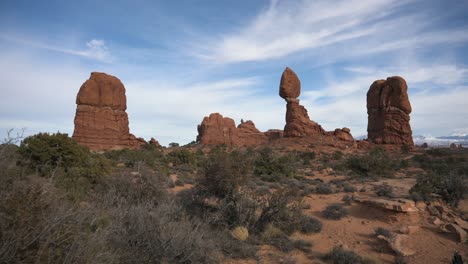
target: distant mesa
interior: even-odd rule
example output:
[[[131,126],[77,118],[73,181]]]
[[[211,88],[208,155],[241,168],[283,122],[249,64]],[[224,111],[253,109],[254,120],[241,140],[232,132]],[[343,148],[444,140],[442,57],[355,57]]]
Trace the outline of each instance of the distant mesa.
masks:
[[[113,76],[104,73],[92,72],[90,78],[81,86],[77,96],[76,102],[77,106],[74,122],[75,127],[72,138],[82,145],[86,146],[95,151],[129,148],[134,149],[138,148],[146,143],[144,139],[135,137],[134,135],[129,133],[129,123],[128,116],[126,112],[127,107],[126,102],[125,87],[119,79]]]
[[[377,80],[371,85],[367,94],[368,129],[368,140],[373,143],[378,144],[389,144],[414,146],[410,124],[410,114],[412,110],[407,91],[408,87],[406,82],[401,76],[390,77],[385,80]]]

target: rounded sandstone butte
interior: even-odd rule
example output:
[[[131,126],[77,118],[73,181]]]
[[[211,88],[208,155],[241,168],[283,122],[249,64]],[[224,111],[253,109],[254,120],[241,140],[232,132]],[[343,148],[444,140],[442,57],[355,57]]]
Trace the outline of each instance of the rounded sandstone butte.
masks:
[[[118,78],[107,74],[106,73],[92,72],[90,78],[81,86],[76,100],[76,104],[81,105],[87,105],[99,107],[109,107],[113,109],[120,110],[126,110],[126,98],[124,85],[122,83]]]
[[[377,80],[371,85],[367,94],[368,129],[368,137],[369,141],[378,144],[413,145],[412,131],[409,123],[410,119],[409,115],[412,110],[407,91],[408,88],[405,80],[401,77],[397,76],[393,76],[383,80]]]
[[[246,146],[254,146],[261,145],[267,142],[268,139],[266,135],[257,129],[253,121],[249,120],[244,122],[242,120],[240,124],[239,124],[237,128],[239,136],[239,145]]]
[[[98,151],[107,150],[128,148],[135,149],[146,144],[145,140],[141,138],[137,138],[132,134],[129,133],[129,125],[128,116],[126,112],[126,102],[125,89],[119,78],[102,73],[93,72],[88,80],[81,86],[76,99],[77,107],[74,122],[75,127],[72,138],[81,145],[87,146],[92,150]]]
[[[391,107],[395,107],[401,110],[407,114],[410,114],[412,110],[407,91],[408,89],[406,81],[402,77],[398,76],[394,76],[392,77],[388,77],[387,80],[378,80],[373,83],[370,88],[367,94],[367,109],[379,109]]]
[[[238,131],[236,127],[233,119],[225,117],[218,113],[213,113],[208,116],[210,117],[205,117],[200,125],[198,125],[198,131],[197,142],[208,145],[219,145],[224,144],[228,146],[238,145]]]
[[[292,98],[298,98],[300,94],[301,84],[299,79],[295,72],[288,67],[287,66],[281,77],[279,94],[283,99]]]

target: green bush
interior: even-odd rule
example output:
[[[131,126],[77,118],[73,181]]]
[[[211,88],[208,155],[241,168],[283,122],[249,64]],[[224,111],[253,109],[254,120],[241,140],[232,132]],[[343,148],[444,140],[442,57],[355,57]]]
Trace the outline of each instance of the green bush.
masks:
[[[454,174],[440,174],[430,173],[426,175],[418,175],[416,184],[409,191],[413,199],[418,200],[430,201],[432,198],[431,194],[436,194],[441,196],[444,201],[452,206],[457,207],[460,200],[464,198],[464,196],[468,189],[467,184],[463,176]]]
[[[345,208],[340,204],[332,204],[328,206],[327,206],[323,212],[322,213],[323,216],[328,219],[339,220],[343,217],[347,215],[348,215],[348,210]]]
[[[213,151],[209,154],[202,170],[201,170],[195,186],[198,193],[205,196],[214,196],[219,198],[223,198],[234,195],[239,191],[240,187],[247,182],[249,169],[249,162],[242,153],[235,151],[230,153],[220,150]]]
[[[360,256],[354,252],[349,250],[347,250],[340,246],[338,246],[334,248],[329,253],[324,256],[324,259],[334,264],[371,264],[375,263],[374,261],[364,258]]]
[[[388,183],[384,183],[379,185],[374,186],[374,191],[378,196],[382,196],[390,198],[392,198],[394,197],[393,190],[394,188],[390,185]]]
[[[333,193],[333,191],[330,185],[326,183],[322,183],[318,185],[317,184],[316,191],[319,194],[329,194]]]
[[[284,177],[290,177],[294,176],[296,172],[295,159],[292,154],[282,155],[278,155],[274,153],[271,149],[267,148],[262,148],[258,153],[256,158],[254,162],[254,174],[259,176],[268,181],[277,181]]]
[[[51,176],[57,168],[62,168],[66,171],[73,167],[85,167],[87,162],[90,157],[90,153],[87,148],[79,145],[66,134],[58,133],[53,134],[45,133],[40,133],[35,135],[27,137],[22,141],[18,150],[22,158],[21,163],[36,171],[43,176]]]
[[[371,150],[368,154],[361,156],[354,155],[348,158],[345,163],[347,168],[355,173],[357,176],[367,178],[391,177],[399,168],[399,162],[389,157],[384,150],[379,148],[376,148]]]
[[[377,236],[381,235],[388,238],[391,236],[391,232],[387,229],[380,227],[379,227],[375,229],[375,235]]]
[[[306,234],[315,233],[319,233],[322,229],[322,225],[321,221],[313,217],[307,216],[302,216],[300,222],[300,226],[301,226],[300,230],[301,232]]]

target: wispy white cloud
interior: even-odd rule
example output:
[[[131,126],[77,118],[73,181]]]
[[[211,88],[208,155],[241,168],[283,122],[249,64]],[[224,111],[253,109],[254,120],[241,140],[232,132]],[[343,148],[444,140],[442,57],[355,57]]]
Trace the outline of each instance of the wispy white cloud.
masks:
[[[80,48],[75,49],[67,47],[64,45],[60,45],[48,43],[41,42],[34,40],[25,39],[7,35],[0,35],[0,39],[6,40],[11,42],[15,42],[20,44],[36,48],[48,50],[87,58],[104,62],[111,62],[115,59],[112,55],[104,40],[96,39],[92,39],[85,43],[85,48],[80,49]]]
[[[422,12],[410,14],[405,14],[400,7],[410,4],[415,1],[380,0],[376,1],[365,0],[315,1],[307,1],[271,1],[270,5],[251,21],[236,31],[224,34],[213,40],[208,44],[202,43],[203,47],[209,46],[209,50],[200,53],[200,57],[205,59],[223,63],[251,61],[259,61],[284,57],[300,51],[307,51],[327,47],[331,47],[326,54],[338,53],[341,59],[346,57],[386,52],[406,48],[414,48],[425,47],[433,45],[468,41],[467,28],[444,30],[428,30],[435,18],[431,15]]]

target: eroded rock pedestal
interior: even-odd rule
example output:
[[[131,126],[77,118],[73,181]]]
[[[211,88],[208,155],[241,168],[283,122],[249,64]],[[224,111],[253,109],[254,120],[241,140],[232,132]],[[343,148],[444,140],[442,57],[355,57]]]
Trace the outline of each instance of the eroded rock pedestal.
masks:
[[[283,72],[280,83],[279,95],[287,101],[286,112],[286,124],[284,130],[284,137],[298,137],[319,135],[325,133],[324,129],[318,124],[310,119],[307,111],[304,106],[300,105],[298,98],[300,94],[301,86],[300,80],[294,72],[288,66]]]
[[[390,77],[385,80],[377,80],[371,85],[367,95],[368,129],[368,140],[373,143],[380,144],[385,144],[406,145],[413,146],[412,130],[409,123],[410,119],[409,115],[412,110],[407,91],[407,86],[406,82],[401,76]]]
[[[90,77],[81,87],[78,93],[76,101],[77,107],[74,123],[75,125],[73,137],[79,144],[84,145],[95,151],[116,149],[129,148],[137,148],[146,143],[143,139],[137,138],[133,135],[129,133],[129,123],[128,116],[126,112],[126,98],[124,85],[118,78],[103,73],[93,72]]]

